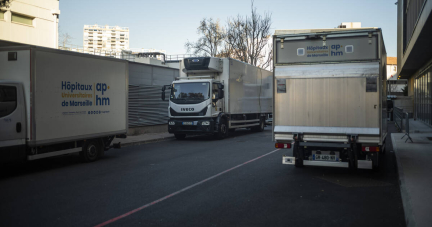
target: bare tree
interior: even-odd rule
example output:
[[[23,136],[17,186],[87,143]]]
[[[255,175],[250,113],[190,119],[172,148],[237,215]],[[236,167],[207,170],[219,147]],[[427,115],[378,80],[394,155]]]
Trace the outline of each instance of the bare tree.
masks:
[[[11,3],[13,0],[0,0],[0,8],[4,7],[9,8]]]
[[[232,57],[237,59],[262,68],[268,68],[271,66],[272,56],[271,33],[270,35],[271,21],[271,14],[265,12],[263,16],[258,14],[254,6],[254,2],[252,0],[251,9],[251,17],[243,17],[239,15],[235,18],[229,18],[226,30],[226,41],[229,51],[232,52]]]
[[[199,56],[209,56],[213,57],[219,55],[225,37],[225,33],[223,29],[220,25],[219,20],[214,21],[212,18],[208,19],[204,18],[200,23],[200,25],[197,30],[197,33],[201,35],[197,42],[190,42],[188,41],[185,45],[187,51]]]
[[[59,41],[58,39],[59,46],[64,47],[66,47],[66,45],[70,45],[71,43],[71,39],[72,41],[73,37],[67,33],[62,32],[59,26],[59,37],[58,35]]]

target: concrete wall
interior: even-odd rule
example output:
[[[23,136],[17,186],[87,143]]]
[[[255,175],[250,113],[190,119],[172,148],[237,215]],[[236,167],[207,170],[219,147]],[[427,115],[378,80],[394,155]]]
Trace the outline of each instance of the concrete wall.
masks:
[[[60,13],[58,0],[15,0],[10,2],[10,7],[1,9],[4,13],[4,19],[0,19],[0,39],[10,41],[46,47],[53,48],[58,48],[58,16]],[[23,24],[12,21],[12,14],[18,14],[33,18],[33,22],[32,25]]]

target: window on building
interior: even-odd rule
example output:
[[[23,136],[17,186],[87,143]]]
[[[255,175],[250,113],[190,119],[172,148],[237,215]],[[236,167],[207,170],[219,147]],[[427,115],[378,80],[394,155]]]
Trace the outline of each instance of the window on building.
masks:
[[[5,12],[0,10],[0,20],[4,20],[4,14]]]
[[[12,13],[12,16],[11,21],[14,22],[15,22],[28,25],[33,25],[33,19],[35,19],[31,17],[18,14]]]

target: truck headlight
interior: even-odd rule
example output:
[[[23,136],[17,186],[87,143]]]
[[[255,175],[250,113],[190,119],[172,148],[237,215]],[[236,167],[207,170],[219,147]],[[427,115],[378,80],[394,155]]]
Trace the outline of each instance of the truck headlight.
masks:
[[[205,121],[201,122],[201,125],[210,125],[210,122],[208,121]]]
[[[169,125],[175,125],[175,122],[171,121],[169,121]]]

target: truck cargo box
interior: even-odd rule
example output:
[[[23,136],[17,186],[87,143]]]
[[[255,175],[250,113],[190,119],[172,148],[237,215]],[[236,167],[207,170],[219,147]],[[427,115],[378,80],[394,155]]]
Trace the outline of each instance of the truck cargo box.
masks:
[[[22,47],[6,47],[0,49],[0,55],[1,81],[13,81],[21,83],[24,91],[26,114],[25,122],[26,140],[29,146],[36,146],[83,139],[88,139],[118,134],[126,134],[128,126],[127,118],[128,112],[128,68],[127,61],[112,58],[89,55],[53,49],[30,46]]]
[[[277,31],[275,37],[275,85],[274,96],[275,106],[273,118],[275,138],[292,138],[292,133],[297,132],[307,131],[312,140],[323,141],[335,141],[346,140],[346,133],[355,133],[360,135],[359,139],[381,143],[386,134],[386,121],[381,119],[386,116],[385,87],[386,76],[385,69],[385,50],[380,30],[372,28],[358,29],[299,30],[293,31],[287,30]]]

